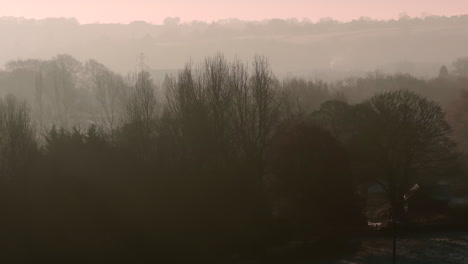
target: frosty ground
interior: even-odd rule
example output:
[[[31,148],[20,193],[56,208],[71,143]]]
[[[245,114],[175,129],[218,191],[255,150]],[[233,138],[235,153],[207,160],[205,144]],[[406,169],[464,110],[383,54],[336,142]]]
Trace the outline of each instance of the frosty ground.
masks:
[[[418,263],[433,264],[468,264],[468,232],[442,232],[440,233],[410,234],[400,234],[397,240],[397,264],[414,264]],[[360,248],[354,256],[345,258],[332,263],[335,264],[369,264],[392,263],[392,238],[389,236],[379,236],[377,237],[368,237],[359,239],[360,244]]]

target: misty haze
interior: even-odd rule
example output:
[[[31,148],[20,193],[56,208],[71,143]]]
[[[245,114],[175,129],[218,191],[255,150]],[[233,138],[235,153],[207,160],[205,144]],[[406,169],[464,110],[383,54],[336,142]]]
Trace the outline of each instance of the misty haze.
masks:
[[[118,0],[114,1],[0,0],[0,229],[0,263],[266,263],[366,264],[371,263],[468,263],[468,3],[458,0],[405,1],[335,0],[187,1]]]
[[[179,18],[166,18],[161,25],[153,25],[139,20],[128,24],[81,24],[75,19],[31,19],[4,17],[0,19],[0,27],[5,37],[0,44],[1,51],[0,62],[3,64],[13,59],[49,59],[57,54],[64,53],[71,55],[82,61],[92,58],[120,73],[125,73],[135,68],[137,54],[144,53],[148,61],[148,66],[156,74],[182,69],[187,60],[199,61],[218,52],[222,52],[228,58],[238,57],[246,60],[259,53],[268,57],[276,74],[280,76],[299,76],[307,78],[319,78],[333,81],[379,69],[389,73],[409,73],[417,77],[430,78],[436,76],[441,64],[451,66],[451,62],[465,53],[468,42],[468,16],[445,17],[433,16],[411,18],[402,13],[398,19],[386,20],[375,20],[365,17],[349,22],[340,22],[327,17],[314,23],[309,20],[287,19],[274,19],[259,21],[244,21],[237,19],[228,19],[211,22],[190,22],[182,23]]]

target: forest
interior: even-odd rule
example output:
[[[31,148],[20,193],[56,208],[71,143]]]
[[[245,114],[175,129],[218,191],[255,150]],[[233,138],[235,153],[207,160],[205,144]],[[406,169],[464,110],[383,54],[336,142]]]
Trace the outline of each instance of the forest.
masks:
[[[267,56],[256,55],[249,61],[238,59],[229,60],[219,53],[199,61],[190,61],[176,73],[167,74],[162,82],[156,82],[144,62],[135,71],[123,75],[94,60],[82,62],[67,54],[57,55],[47,60],[31,59],[9,61],[0,73],[0,168],[0,256],[4,263],[294,263],[293,258],[322,259],[353,251],[352,238],[369,232],[368,221],[385,207],[369,208],[370,188],[378,186],[392,219],[397,219],[409,229],[419,226],[432,226],[436,221],[429,216],[440,208],[430,198],[441,181],[451,183],[453,195],[459,198],[468,197],[468,58],[459,58],[450,65],[441,65],[439,74],[431,78],[421,79],[408,74],[388,74],[378,71],[333,82],[292,77],[276,78]],[[468,207],[444,210],[444,225],[468,228]],[[407,204],[407,193],[416,183],[419,187],[414,204]],[[430,219],[420,225],[421,218]]]

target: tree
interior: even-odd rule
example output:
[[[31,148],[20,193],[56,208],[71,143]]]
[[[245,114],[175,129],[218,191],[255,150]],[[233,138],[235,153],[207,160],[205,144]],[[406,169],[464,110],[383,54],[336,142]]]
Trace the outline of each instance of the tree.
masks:
[[[325,101],[331,99],[331,95],[327,83],[320,81],[306,81],[302,79],[293,78],[283,81],[282,88],[284,95],[284,106],[287,116],[294,119],[296,118],[303,119],[314,111]]]
[[[0,174],[3,181],[18,180],[19,177],[24,176],[24,174],[30,166],[34,158],[37,151],[37,147],[35,131],[32,122],[29,109],[25,101],[21,101],[12,95],[8,95],[2,100],[0,100]]]
[[[122,101],[125,85],[123,78],[119,75],[114,73],[103,65],[93,60],[90,60],[84,65],[95,87],[96,98],[100,107],[100,116],[104,128],[113,136],[115,130],[117,126],[117,123],[122,114],[123,103]]]
[[[136,78],[135,83],[132,90],[126,105],[126,113],[128,122],[142,125],[146,132],[149,132],[157,117],[158,113],[158,102],[156,96],[155,85],[153,81],[150,76],[149,72],[145,71],[142,71],[137,74]]]
[[[271,138],[273,129],[279,119],[279,103],[276,98],[277,98],[276,91],[277,91],[278,83],[271,69],[268,59],[262,56],[255,56],[253,64],[253,71],[250,80],[252,92],[254,121],[255,126],[253,132],[255,136],[254,140],[256,147],[257,155],[261,156],[268,144]]]
[[[445,175],[451,167],[454,156],[454,145],[450,138],[451,129],[445,119],[444,113],[440,105],[407,90],[400,90],[392,92],[388,92],[377,95],[357,106],[355,118],[358,131],[355,135],[352,146],[356,159],[361,159],[361,163],[367,163],[369,168],[373,168],[374,178],[387,192],[395,214],[401,214],[403,207],[403,195],[416,183],[421,185],[428,184],[437,176]]]
[[[189,64],[174,80],[166,79],[165,83],[168,88],[166,92],[166,100],[165,115],[170,121],[173,134],[186,139],[182,141],[195,143],[192,139],[204,142],[203,149],[213,151],[218,154],[230,152],[229,149],[252,161],[261,161],[263,153],[270,140],[274,127],[279,119],[279,106],[277,90],[278,82],[271,71],[268,61],[263,57],[256,57],[253,64],[253,68],[250,73],[244,63],[237,60],[231,63],[227,63],[222,55],[218,55],[212,58],[207,58],[201,68],[193,71]]]
[[[10,72],[19,71],[25,71],[36,72],[41,68],[44,63],[44,61],[35,59],[29,59],[27,60],[16,60],[7,62],[5,66],[5,69]]]
[[[182,72],[181,71],[175,79],[166,76],[165,85],[166,102],[164,110],[164,116],[169,123],[167,128],[171,130],[170,133],[176,137],[185,137],[194,132],[194,129],[202,127],[200,123],[197,127],[194,122],[194,119],[198,119],[199,123],[204,112],[203,97],[200,87],[196,87],[191,65],[187,64]]]
[[[330,100],[323,103],[318,110],[312,113],[309,117],[311,121],[326,129],[328,131],[336,138],[342,142],[347,144],[347,139],[351,138],[353,123],[352,109],[354,108],[345,102],[336,100]]]
[[[35,82],[35,101],[37,109],[36,112],[39,127],[42,129],[44,126],[43,114],[44,114],[43,98],[44,92],[44,80],[42,70],[40,70],[36,73]]]
[[[263,226],[256,226],[257,233],[267,230],[267,224],[271,217],[270,205],[265,197],[265,184],[264,179],[266,163],[265,157],[266,151],[271,143],[274,132],[280,120],[280,115],[279,84],[271,69],[269,62],[265,57],[259,56],[255,56],[252,65],[251,75],[247,76],[244,66],[234,63],[232,67],[231,80],[234,89],[234,107],[233,118],[235,130],[234,134],[237,138],[233,141],[237,143],[240,155],[244,164],[244,168],[241,172],[244,176],[250,192],[251,205],[254,209],[253,214],[258,222],[265,223]]]
[[[215,236],[227,235],[240,239],[235,241],[241,243],[241,234],[248,234],[251,238],[250,243],[257,243],[252,241],[260,238],[267,226],[263,224],[271,214],[264,195],[263,171],[265,162],[263,154],[271,139],[273,129],[277,122],[278,108],[276,88],[277,83],[266,60],[259,57],[255,59],[252,71],[248,71],[246,65],[239,61],[228,62],[219,54],[206,60],[194,70],[190,63],[174,78],[166,78],[166,103],[160,128],[161,136],[160,142],[174,159],[167,163],[184,164],[184,166],[175,168],[177,177],[184,177],[183,182],[191,182],[190,187],[185,196],[191,195],[193,201],[200,201],[199,209],[209,205],[210,211],[200,211],[197,217],[205,217],[207,223],[217,222],[219,233]],[[242,222],[242,225],[236,224],[232,219]],[[249,243],[244,239],[243,244]]]
[[[448,111],[447,119],[453,129],[453,138],[457,143],[458,147],[463,153],[468,154],[468,90],[462,90],[459,97],[449,108]]]
[[[455,72],[460,76],[464,77],[468,77],[468,57],[462,57],[464,58],[459,58],[453,62],[453,65],[455,69]]]
[[[280,128],[275,134],[272,145],[269,151],[269,164],[271,175],[269,179],[270,190],[273,194],[274,207],[278,217],[285,219],[294,229],[296,238],[308,239],[312,236],[332,237],[336,235],[342,235],[351,228],[363,223],[359,203],[354,191],[350,159],[344,146],[340,143],[328,132],[318,126],[305,123],[297,123],[292,125],[286,125]]]
[[[51,97],[53,108],[52,119],[54,123],[57,122],[60,127],[67,127],[71,120],[71,116],[76,98],[76,82],[78,75],[82,70],[82,64],[77,60],[71,56],[66,54],[60,54],[53,58],[49,65],[49,72],[51,80],[51,90],[49,94]]]
[[[148,71],[140,71],[135,78],[136,78],[126,101],[124,113],[124,122],[125,122],[121,128],[123,138],[127,147],[136,151],[137,155],[147,160],[150,159],[155,147],[154,145],[157,134],[157,125],[159,117],[159,107],[156,95],[155,86]]]
[[[232,112],[232,106],[233,92],[231,88],[228,84],[229,76],[229,65],[222,54],[219,54],[213,57],[206,58],[200,70],[198,78],[198,86],[202,89],[204,104],[206,108],[208,127],[206,132],[210,135],[213,154],[217,156],[225,158],[229,153],[229,144],[232,144],[231,140],[232,138],[232,130],[230,117]]]
[[[447,68],[444,64],[440,69],[438,77],[441,78],[447,78],[449,75],[449,73]]]

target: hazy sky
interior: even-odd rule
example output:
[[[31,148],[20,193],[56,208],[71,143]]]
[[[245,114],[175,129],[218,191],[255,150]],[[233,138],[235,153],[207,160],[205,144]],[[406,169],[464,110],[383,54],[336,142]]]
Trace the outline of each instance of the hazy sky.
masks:
[[[259,20],[269,18],[308,18],[313,21],[326,17],[331,17],[339,20],[346,21],[364,16],[380,19],[398,18],[401,13],[405,12],[411,16],[420,16],[424,13],[439,15],[456,15],[468,13],[468,0],[0,0],[0,16],[10,16],[32,18],[59,17],[76,17],[81,23],[106,22],[112,22],[127,23],[131,21],[140,20],[158,24],[166,17],[179,17],[184,21],[200,20],[209,21],[234,17],[246,20]]]

